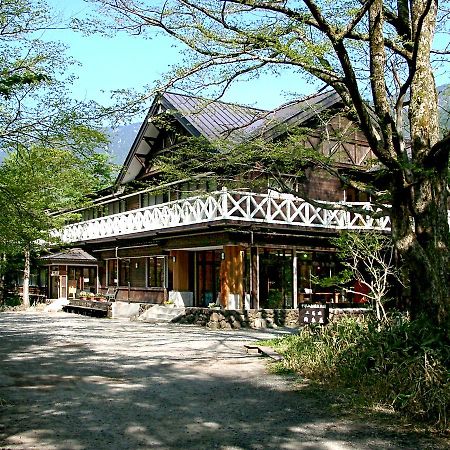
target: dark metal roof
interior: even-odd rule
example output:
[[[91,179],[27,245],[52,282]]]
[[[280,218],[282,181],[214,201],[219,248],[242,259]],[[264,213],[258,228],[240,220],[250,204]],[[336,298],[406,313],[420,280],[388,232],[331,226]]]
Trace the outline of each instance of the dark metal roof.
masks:
[[[303,99],[290,102],[278,108],[265,118],[262,132],[262,136],[267,139],[273,139],[287,129],[294,126],[298,126],[305,123],[318,114],[340,102],[342,98],[334,91],[326,91]]]
[[[44,263],[52,264],[65,263],[86,263],[93,264],[97,263],[97,259],[82,249],[80,248],[70,248],[72,249],[67,249],[60,252],[40,257],[39,259]]]
[[[232,140],[240,140],[239,135],[243,133],[248,134],[247,128],[259,120],[266,112],[260,109],[197,97],[189,96],[168,92],[163,94],[162,99],[162,104],[167,107],[169,111],[173,113],[178,120],[187,120],[194,128],[198,132],[193,134],[201,135],[212,141],[225,138],[229,133]],[[182,123],[187,129],[192,132],[183,122]]]
[[[257,137],[261,137],[270,140],[275,138],[289,128],[303,124],[316,115],[340,101],[339,95],[333,91],[326,91],[306,98],[290,102],[272,111],[265,111],[249,107],[195,97],[172,93],[165,93],[162,98],[162,102],[186,128],[190,132],[194,135],[202,135],[212,141],[219,139],[229,139],[234,142],[239,142]]]

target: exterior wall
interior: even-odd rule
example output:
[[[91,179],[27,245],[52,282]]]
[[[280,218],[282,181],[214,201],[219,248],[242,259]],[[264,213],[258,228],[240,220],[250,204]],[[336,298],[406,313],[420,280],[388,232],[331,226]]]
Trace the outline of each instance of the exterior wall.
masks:
[[[330,176],[327,172],[314,169],[316,170],[309,170],[307,177],[308,181],[305,184],[305,190],[308,197],[318,200],[329,201],[340,201],[344,200],[344,191],[339,180]]]
[[[130,290],[126,287],[119,287],[116,298],[119,301],[143,303],[162,304],[168,299],[168,294],[167,289],[163,288],[142,288],[130,287]]]
[[[189,252],[180,250],[172,250],[170,253],[173,263],[173,290],[182,292],[189,291]]]

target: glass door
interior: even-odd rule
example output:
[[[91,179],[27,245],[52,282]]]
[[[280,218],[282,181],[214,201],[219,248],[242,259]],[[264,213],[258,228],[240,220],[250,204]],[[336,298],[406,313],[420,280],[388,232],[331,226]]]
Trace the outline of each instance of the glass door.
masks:
[[[196,294],[197,300],[197,306],[208,306],[209,304],[218,302],[218,295],[220,292],[220,275],[221,251],[217,250],[210,251],[203,251],[197,252],[197,284],[196,282],[197,290]]]
[[[289,250],[279,249],[263,249],[260,255],[260,281],[259,285],[260,301],[260,307],[269,309],[292,308],[293,304],[292,278],[293,274],[292,269],[292,252]]]

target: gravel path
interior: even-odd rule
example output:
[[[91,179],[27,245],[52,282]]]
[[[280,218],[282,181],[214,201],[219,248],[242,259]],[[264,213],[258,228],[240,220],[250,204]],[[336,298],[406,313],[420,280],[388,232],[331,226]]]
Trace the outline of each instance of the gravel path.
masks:
[[[218,332],[190,326],[159,325],[84,317],[62,313],[26,313],[0,313],[0,449],[74,450],[79,449],[223,449],[308,449],[312,450],[351,449],[424,449],[439,448],[437,441],[429,441],[423,437],[348,418],[344,414],[330,413],[329,401],[310,395],[290,378],[268,374],[264,358],[245,353],[243,344],[282,333],[282,331],[258,331]]]

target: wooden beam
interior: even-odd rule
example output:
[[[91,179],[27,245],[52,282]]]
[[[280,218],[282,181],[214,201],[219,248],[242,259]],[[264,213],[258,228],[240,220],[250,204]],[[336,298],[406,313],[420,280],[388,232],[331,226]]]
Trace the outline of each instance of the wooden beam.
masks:
[[[156,138],[154,137],[152,137],[144,136],[143,139],[151,148],[156,141]]]
[[[145,169],[146,165],[145,163],[146,161],[147,155],[141,154],[136,153],[134,156]]]

